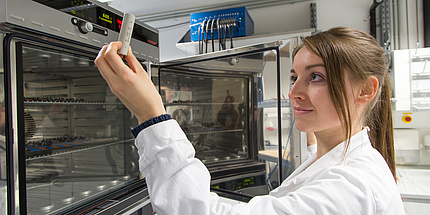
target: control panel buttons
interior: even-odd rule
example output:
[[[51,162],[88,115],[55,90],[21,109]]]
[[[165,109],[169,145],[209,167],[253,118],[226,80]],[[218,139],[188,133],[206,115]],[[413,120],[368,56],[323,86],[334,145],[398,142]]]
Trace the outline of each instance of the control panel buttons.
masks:
[[[80,23],[79,28],[80,32],[85,34],[89,32],[92,32],[93,31],[93,27],[92,23],[86,22],[81,22],[81,25]]]
[[[87,33],[91,32],[99,34],[106,36],[108,35],[108,30],[92,24],[93,23],[89,22],[75,18],[72,18],[71,21],[72,24],[78,27],[79,31],[83,34],[87,34]]]

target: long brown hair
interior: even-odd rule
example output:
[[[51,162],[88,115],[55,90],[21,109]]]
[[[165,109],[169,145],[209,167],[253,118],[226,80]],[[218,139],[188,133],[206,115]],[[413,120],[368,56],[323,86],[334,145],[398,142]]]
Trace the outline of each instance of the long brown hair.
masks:
[[[369,136],[373,147],[379,151],[387,163],[395,179],[396,177],[396,171],[394,149],[393,129],[391,99],[391,91],[390,82],[388,74],[388,65],[387,58],[383,50],[372,36],[361,31],[345,27],[337,27],[326,31],[318,33],[314,35],[302,38],[303,43],[296,47],[293,52],[293,60],[298,51],[303,47],[305,47],[323,59],[327,73],[327,79],[331,98],[341,122],[345,129],[345,139],[349,141],[352,135],[352,126],[351,117],[349,109],[349,102],[346,95],[347,89],[345,85],[345,72],[349,72],[348,75],[352,83],[367,83],[369,77],[373,76],[377,78],[379,82],[379,86],[376,97],[369,104],[364,116],[364,124],[370,128]]]

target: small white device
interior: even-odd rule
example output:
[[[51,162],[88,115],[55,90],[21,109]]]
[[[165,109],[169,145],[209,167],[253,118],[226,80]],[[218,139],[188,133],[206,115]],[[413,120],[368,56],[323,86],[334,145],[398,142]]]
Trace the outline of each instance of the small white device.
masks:
[[[127,55],[132,34],[135,21],[135,16],[131,14],[125,12],[122,20],[122,24],[121,26],[118,40],[122,42],[122,47],[118,50],[118,54],[125,56]]]

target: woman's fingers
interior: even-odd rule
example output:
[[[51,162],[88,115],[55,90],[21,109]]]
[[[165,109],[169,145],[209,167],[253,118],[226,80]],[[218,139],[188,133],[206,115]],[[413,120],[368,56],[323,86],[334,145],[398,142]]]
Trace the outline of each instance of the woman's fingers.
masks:
[[[102,48],[99,53],[95,61],[96,64],[101,74],[108,84],[111,90],[133,114],[134,113],[139,122],[143,122],[151,118],[159,115],[165,113],[164,107],[160,96],[157,90],[151,81],[150,78],[140,63],[132,53],[130,48],[126,59],[129,65],[127,66],[120,55],[117,52],[121,45],[121,42],[114,42]]]
[[[115,72],[110,66],[105,57],[105,53],[108,47],[106,44],[105,46],[101,47],[103,48],[99,51],[98,55],[94,61],[99,70],[99,71],[102,76],[107,82],[110,86],[110,80],[116,77],[112,77],[112,76],[116,76]]]
[[[129,47],[128,54],[125,58],[128,64],[133,72],[138,73],[142,72],[142,71],[146,73],[146,72],[143,68],[141,64],[137,59],[132,52],[131,47],[130,45]]]
[[[121,73],[125,73],[130,72],[130,68],[126,65],[124,63],[121,56],[118,54],[118,50],[121,48],[122,44],[121,42],[117,41],[118,42],[113,42],[109,44],[104,55],[107,61],[113,70],[113,71],[119,75]]]

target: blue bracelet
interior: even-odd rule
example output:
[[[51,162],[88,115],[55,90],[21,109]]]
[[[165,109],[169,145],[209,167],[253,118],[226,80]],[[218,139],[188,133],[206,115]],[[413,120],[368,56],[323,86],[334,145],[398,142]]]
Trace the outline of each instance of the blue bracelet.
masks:
[[[146,128],[152,125],[156,124],[160,122],[166,121],[172,119],[171,115],[167,114],[163,114],[156,117],[150,119],[142,123],[131,130],[135,138],[137,137],[140,132],[141,131]]]

